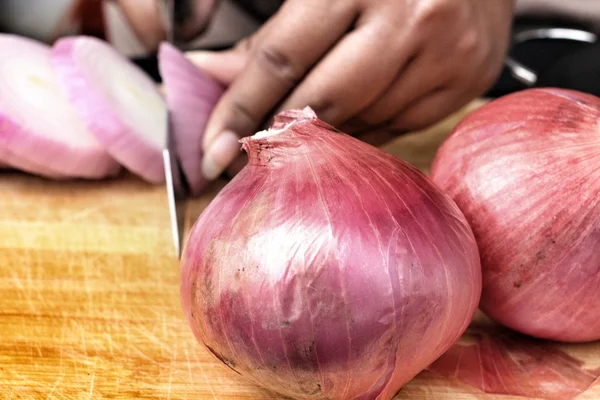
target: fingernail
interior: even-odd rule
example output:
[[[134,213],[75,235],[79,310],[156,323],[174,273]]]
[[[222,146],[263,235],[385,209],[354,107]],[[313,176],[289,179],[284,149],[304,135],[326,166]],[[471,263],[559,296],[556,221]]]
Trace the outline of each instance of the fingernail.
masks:
[[[189,51],[185,53],[185,57],[190,61],[195,64],[201,66],[208,61],[209,63],[215,57],[215,53],[211,51],[205,51],[199,50],[197,51]]]
[[[214,140],[204,155],[202,162],[202,172],[205,179],[211,181],[217,178],[229,165],[233,161],[240,151],[241,147],[238,135],[230,131],[224,131]]]

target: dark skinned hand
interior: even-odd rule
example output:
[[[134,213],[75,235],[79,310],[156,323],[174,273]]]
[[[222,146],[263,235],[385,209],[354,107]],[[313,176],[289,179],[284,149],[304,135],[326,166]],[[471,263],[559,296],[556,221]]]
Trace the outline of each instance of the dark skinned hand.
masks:
[[[204,138],[203,174],[211,181],[228,168],[234,172],[243,166],[238,138],[250,135],[263,128],[274,114],[284,109],[312,107],[321,119],[359,137],[379,131],[389,138],[400,133],[423,128],[444,118],[487,90],[499,75],[508,46],[514,0],[287,0],[276,14],[253,36],[239,43],[234,49],[223,52],[199,52],[188,54],[192,61],[227,86],[227,91],[216,106],[207,126]]]

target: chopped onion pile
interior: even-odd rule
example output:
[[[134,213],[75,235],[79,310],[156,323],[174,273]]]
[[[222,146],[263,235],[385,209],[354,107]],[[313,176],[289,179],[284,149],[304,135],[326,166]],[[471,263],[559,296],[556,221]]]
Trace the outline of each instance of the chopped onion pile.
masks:
[[[162,151],[167,145],[167,104],[151,78],[107,43],[92,37],[76,36],[60,39],[51,47],[31,39],[8,34],[0,34],[0,163],[34,174],[54,179],[80,178],[99,179],[116,175],[123,166],[148,182],[159,183],[164,181],[164,172]],[[177,49],[165,44],[161,49],[160,62],[170,110],[173,114],[173,134],[176,138],[177,151],[194,194],[199,194],[205,183],[201,176],[202,134],[209,114],[224,90],[217,83],[197,69]]]
[[[226,365],[262,387],[293,398],[336,399],[391,399],[403,385],[447,350],[459,338],[471,321],[480,298],[481,273],[478,250],[471,229],[457,206],[416,169],[393,156],[338,131],[318,119],[311,109],[288,111],[277,116],[272,129],[242,140],[250,162],[218,195],[203,212],[191,231],[182,261],[182,297],[185,313],[198,340]]]
[[[496,321],[527,335],[561,341],[582,342],[600,339],[600,98],[575,91],[548,88],[526,90],[497,99],[475,111],[461,122],[440,148],[432,168],[432,179],[453,198],[466,216],[476,236],[481,254],[483,273],[482,311]]]

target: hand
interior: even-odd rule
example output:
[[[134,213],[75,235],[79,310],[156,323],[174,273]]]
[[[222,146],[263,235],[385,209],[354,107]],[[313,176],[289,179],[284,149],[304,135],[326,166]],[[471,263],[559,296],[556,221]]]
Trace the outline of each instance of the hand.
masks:
[[[203,171],[208,179],[214,179],[240,155],[237,137],[251,135],[264,126],[270,116],[282,110],[310,105],[320,118],[344,130],[358,135],[378,129],[382,131],[397,133],[422,128],[443,118],[486,91],[499,75],[507,49],[512,18],[513,0],[289,0],[258,32],[229,51],[219,53],[197,52],[189,55],[190,59],[229,88],[215,108],[205,131]]]
[[[136,35],[147,50],[155,50],[159,47],[160,42],[166,40],[166,32],[164,28],[163,15],[161,15],[161,8],[160,4],[164,0],[116,0]],[[219,0],[189,0],[184,3],[189,11],[186,23],[177,31],[182,40],[190,41],[202,33],[208,26],[213,15],[219,4]],[[181,0],[177,0],[182,4]]]

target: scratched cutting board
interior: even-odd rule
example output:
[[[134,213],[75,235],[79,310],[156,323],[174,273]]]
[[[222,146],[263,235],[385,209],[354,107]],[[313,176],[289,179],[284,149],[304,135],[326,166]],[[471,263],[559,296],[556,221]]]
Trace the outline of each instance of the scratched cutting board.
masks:
[[[106,182],[53,182],[17,173],[0,173],[0,398],[5,399],[245,399],[264,400],[276,398],[251,385],[213,359],[195,340],[182,316],[179,298],[179,265],[173,258],[166,196],[163,188],[148,185],[129,175]],[[423,372],[402,390],[397,399],[515,399],[509,396],[485,395],[473,388]],[[464,113],[464,111],[425,132],[406,136],[385,147],[389,151],[413,163],[426,172],[437,146]],[[593,368],[600,366],[600,345],[563,347]],[[224,183],[219,183],[203,197],[190,202],[188,228]],[[596,386],[579,399],[600,399],[600,387]]]

